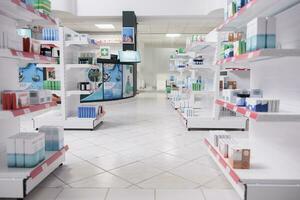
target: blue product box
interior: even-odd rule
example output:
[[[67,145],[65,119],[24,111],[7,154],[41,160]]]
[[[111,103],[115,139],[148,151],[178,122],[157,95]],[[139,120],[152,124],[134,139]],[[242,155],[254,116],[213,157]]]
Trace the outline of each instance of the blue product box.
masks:
[[[266,48],[276,48],[276,35],[274,34],[271,35],[270,33],[270,35],[266,35]]]
[[[260,49],[264,49],[266,46],[266,38],[265,34],[261,35],[255,35],[251,37],[251,51],[259,50]]]
[[[37,152],[33,154],[25,154],[25,168],[30,168],[36,166],[39,162],[40,161],[39,158],[39,153]]]
[[[7,154],[7,163],[8,167],[16,167],[16,154]]]

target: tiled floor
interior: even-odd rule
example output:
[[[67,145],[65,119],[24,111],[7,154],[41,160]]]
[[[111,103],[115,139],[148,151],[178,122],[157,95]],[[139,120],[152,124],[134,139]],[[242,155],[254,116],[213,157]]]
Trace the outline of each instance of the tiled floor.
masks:
[[[163,94],[144,93],[139,95],[136,102],[106,106],[107,116],[103,125],[95,131],[65,131],[65,141],[70,147],[65,164],[59,168],[32,192],[26,199],[51,200],[55,199],[60,200],[94,199],[101,200],[217,200],[238,200],[239,198],[225,178],[208,155],[202,140],[207,132],[196,131],[188,132],[179,120],[178,114],[171,107]]]

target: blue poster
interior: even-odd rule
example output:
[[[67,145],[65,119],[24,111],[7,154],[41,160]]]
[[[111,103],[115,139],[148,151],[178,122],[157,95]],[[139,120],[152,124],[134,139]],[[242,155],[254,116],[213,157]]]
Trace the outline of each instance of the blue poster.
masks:
[[[104,98],[105,100],[118,99],[122,98],[122,81],[123,77],[122,70],[122,65],[120,64],[103,64],[103,71],[104,91]]]
[[[20,67],[19,70],[19,80],[21,89],[36,89],[40,90],[43,89],[43,85],[44,77],[43,69],[36,66],[36,64],[29,64],[25,67]]]

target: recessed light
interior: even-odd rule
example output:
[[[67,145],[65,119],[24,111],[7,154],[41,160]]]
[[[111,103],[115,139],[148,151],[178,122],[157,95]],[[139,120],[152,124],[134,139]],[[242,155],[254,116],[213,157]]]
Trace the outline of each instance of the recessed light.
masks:
[[[180,37],[181,35],[182,34],[178,34],[172,33],[174,34],[166,34],[166,37],[172,37],[170,38]]]
[[[96,24],[94,25],[100,29],[115,29],[114,25],[112,24]]]

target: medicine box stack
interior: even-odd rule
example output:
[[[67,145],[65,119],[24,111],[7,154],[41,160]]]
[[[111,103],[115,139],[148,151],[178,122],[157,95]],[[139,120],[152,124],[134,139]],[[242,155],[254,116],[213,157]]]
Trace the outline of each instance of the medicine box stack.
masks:
[[[227,7],[226,5],[224,15],[225,20],[229,17],[233,16],[236,13],[248,3],[252,0],[227,0],[227,5],[226,3]]]
[[[4,91],[2,94],[2,109],[5,110],[14,110],[26,108],[30,106],[30,98],[29,91]]]
[[[231,138],[232,139],[220,139],[219,142],[218,147],[220,152],[224,158],[228,158],[229,148],[229,146],[232,146],[237,144],[237,142],[235,140]]]
[[[270,17],[266,18],[256,18],[251,21],[247,24],[247,51],[249,52],[261,49],[270,48],[275,48],[276,46],[276,21],[274,17]]]
[[[44,14],[49,15],[51,14],[51,4],[50,0],[34,0],[33,5],[33,7],[39,11]]]
[[[273,99],[257,98],[250,98],[246,99],[246,105],[247,109],[248,109],[255,112],[279,112],[280,102],[281,101],[277,99]]]
[[[46,80],[44,81],[43,82],[43,89],[50,90],[60,90],[61,88],[61,83],[60,81]]]
[[[249,169],[250,167],[250,152],[251,152],[249,148],[246,148],[238,146],[232,145],[234,146],[229,146],[228,158],[229,160],[230,165],[235,169]]]
[[[219,146],[219,141],[222,139],[231,139],[231,135],[226,132],[227,131],[210,131],[210,137],[212,142],[213,140],[213,145],[217,147]]]
[[[95,118],[100,114],[99,109],[100,111],[99,106],[79,106],[78,109],[78,118]]]
[[[30,95],[30,104],[32,105],[39,104],[48,103],[52,101],[52,93],[50,91],[44,90],[31,90],[29,91]]]
[[[194,115],[194,109],[192,108],[186,108],[185,107],[184,112],[187,118],[188,117],[193,117]]]
[[[46,135],[45,136],[45,147],[46,151],[57,151],[61,150],[64,146],[64,131],[63,127],[51,126],[43,126],[39,128],[39,133]]]
[[[43,40],[52,41],[58,41],[59,39],[59,33],[57,28],[43,28],[42,31],[42,38]]]
[[[45,159],[45,135],[43,134],[31,133],[21,133],[16,135],[12,136],[7,139],[6,147],[7,153],[7,161],[8,167],[29,168],[33,167],[40,163],[41,161]]]

